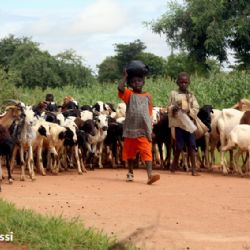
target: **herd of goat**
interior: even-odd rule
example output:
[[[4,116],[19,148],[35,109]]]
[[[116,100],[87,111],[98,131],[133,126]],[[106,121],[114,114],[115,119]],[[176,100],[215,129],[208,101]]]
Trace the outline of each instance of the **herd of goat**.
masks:
[[[25,174],[26,168],[31,179],[35,179],[35,171],[45,176],[47,170],[54,174],[69,168],[76,168],[79,174],[96,167],[101,168],[107,163],[113,167],[120,164],[127,165],[121,160],[123,123],[126,112],[126,107],[125,103],[119,103],[116,108],[111,104],[99,102],[92,106],[86,105],[79,107],[73,97],[65,97],[63,106],[54,108],[52,103],[42,102],[33,106],[27,106],[17,100],[9,100],[5,102],[5,111],[0,116],[0,189],[3,177],[2,166],[3,161],[7,168],[7,176],[9,183],[13,182],[12,173],[17,165],[21,167],[21,180],[25,180]],[[238,163],[238,159],[242,152],[250,153],[250,100],[242,99],[232,107],[220,110],[213,109],[211,105],[206,105],[200,109],[198,116],[209,130],[197,139],[197,152],[201,152],[202,156],[200,161],[203,166],[210,169],[214,161],[214,152],[217,148],[221,154],[221,165],[224,175],[232,170],[241,175],[250,173],[250,160],[243,169]],[[174,150],[174,141],[171,135],[171,130],[168,126],[168,114],[166,108],[154,107],[152,119],[153,129],[153,140],[152,147],[154,163],[159,164],[161,168],[169,168],[171,161],[172,150]],[[225,156],[225,151],[230,151],[230,164],[226,163]],[[182,157],[187,160],[184,165],[188,171],[188,157]],[[233,149],[238,149],[237,153],[233,155]]]

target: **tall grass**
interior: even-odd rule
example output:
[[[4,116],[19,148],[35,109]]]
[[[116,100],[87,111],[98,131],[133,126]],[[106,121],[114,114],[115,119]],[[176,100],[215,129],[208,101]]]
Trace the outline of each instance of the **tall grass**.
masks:
[[[196,96],[201,107],[203,104],[211,104],[216,108],[222,109],[230,107],[242,98],[246,98],[250,99],[250,72],[234,72],[230,73],[223,73],[212,75],[208,78],[195,77],[191,77],[191,82],[190,89]],[[116,104],[120,101],[117,96],[117,83],[106,83],[102,84],[96,83],[90,86],[81,88],[70,86],[66,86],[62,88],[48,88],[44,90],[40,88],[29,89],[25,88],[19,88],[17,89],[11,85],[3,86],[3,83],[0,79],[0,96],[1,100],[12,98],[20,100],[27,104],[35,104],[44,99],[47,93],[53,93],[55,97],[55,101],[59,104],[62,104],[63,97],[67,95],[73,96],[78,101],[80,105],[87,104],[93,104],[99,100]],[[161,78],[156,80],[146,79],[146,83],[144,89],[152,94],[153,98],[153,104],[156,106],[166,106],[170,91],[177,88],[175,82],[170,79]]]
[[[126,246],[116,242],[115,238],[110,238],[106,235],[94,229],[87,229],[84,225],[79,222],[78,218],[66,220],[61,217],[51,217],[39,215],[29,210],[24,209],[20,210],[16,209],[14,205],[6,202],[0,199],[0,234],[8,234],[13,232],[13,243],[20,246],[27,246],[28,249],[35,250],[37,249],[42,250],[57,250],[61,249],[66,250],[89,249],[93,250],[118,249],[114,246],[119,246],[119,249],[135,249],[131,246]]]

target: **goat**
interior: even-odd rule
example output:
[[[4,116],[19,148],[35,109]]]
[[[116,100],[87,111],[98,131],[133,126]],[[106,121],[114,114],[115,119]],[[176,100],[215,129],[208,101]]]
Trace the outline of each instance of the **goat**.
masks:
[[[6,160],[6,164],[8,175],[9,184],[10,183],[14,182],[13,181],[11,174],[10,163],[10,161],[14,145],[14,141],[9,132],[8,129],[7,129],[1,125],[0,126],[0,157],[3,156],[5,156]],[[2,173],[2,169],[1,160],[3,159],[0,159],[0,192],[1,190]]]
[[[228,173],[228,169],[226,165],[225,156],[225,152],[222,148],[226,145],[228,137],[230,132],[235,126],[239,124],[244,112],[234,109],[223,109],[217,121],[217,128],[219,133],[220,139],[221,148],[220,147],[221,159],[221,165],[223,173],[223,174],[227,174]],[[230,150],[230,166],[234,165],[233,164],[233,161],[232,150]]]
[[[62,114],[58,114],[57,118],[60,122],[60,125],[65,127],[72,131],[73,135],[72,142],[65,140],[64,142],[64,146],[67,147],[67,148],[68,153],[70,151],[71,153],[67,159],[71,160],[70,161],[70,164],[73,165],[73,158],[76,162],[76,163],[79,175],[80,174],[82,174],[82,172],[87,172],[82,160],[80,160],[79,155],[80,149],[79,151],[78,143],[78,139],[77,134],[78,128],[76,122],[79,123],[78,126],[81,122],[81,121],[79,117],[70,116],[66,118],[64,118]]]
[[[92,106],[92,111],[95,113],[105,114],[110,115],[111,113],[117,111],[114,108],[113,104],[109,103],[105,103],[101,101],[99,101]]]
[[[122,124],[117,122],[114,120],[111,121],[109,120],[107,132],[107,135],[104,141],[104,143],[107,149],[108,149],[111,147],[112,156],[111,157],[110,156],[111,160],[112,167],[115,167],[116,164],[120,164],[120,159],[119,154],[120,156],[121,155],[122,143],[123,125]]]
[[[40,170],[43,175],[45,175],[44,171],[43,173],[42,158],[41,160],[43,137],[47,136],[45,127],[40,124],[31,107],[25,107],[24,112],[24,116],[18,125],[18,129],[19,131],[17,139],[17,143],[15,145],[11,161],[11,168],[13,169],[17,151],[19,150],[21,165],[21,181],[25,180],[25,169],[26,163],[28,168],[30,177],[33,181],[35,179],[34,166],[34,162],[33,151],[37,149],[37,154],[38,165]],[[25,162],[25,153],[27,153],[27,158]]]
[[[35,114],[35,115],[39,116],[43,115],[41,114],[46,111],[47,107],[47,103],[42,101],[43,102],[40,102],[36,105],[32,106],[32,109]]]
[[[97,156],[98,160],[98,164],[99,168],[102,168],[102,153],[103,149],[104,141],[107,135],[108,124],[107,120],[107,116],[103,114],[100,115],[94,118],[94,120],[89,120],[85,121],[82,127],[83,130],[87,133],[88,137],[87,148],[88,146],[88,156],[90,163],[90,169],[94,171],[93,164],[94,156]]]
[[[215,163],[215,154],[214,152],[216,148],[219,150],[220,138],[219,132],[217,127],[217,123],[218,119],[220,116],[222,111],[218,109],[213,109],[213,113],[211,113],[211,131],[209,134],[209,149],[210,153],[209,168],[211,169],[213,164]]]
[[[7,106],[4,113],[0,115],[0,125],[1,125],[6,128],[9,128],[12,124],[15,121],[20,119],[23,113],[23,108],[19,105],[13,105],[11,106]]]
[[[242,111],[245,111],[250,110],[250,100],[248,99],[241,99],[240,101],[235,104],[232,108],[235,109]]]
[[[67,97],[64,97],[63,103],[61,107],[61,112],[63,112],[68,110],[77,109],[78,111],[78,104],[76,100],[74,100],[74,98],[70,96],[65,96]]]
[[[155,149],[154,145],[157,145],[158,147],[159,152],[160,156],[160,165],[163,169],[165,167],[168,169],[170,166],[171,155],[172,141],[171,134],[171,130],[169,127],[168,113],[161,113],[160,111],[160,120],[155,124],[153,124],[153,130],[152,128],[153,135],[152,137],[153,149]],[[167,152],[166,158],[164,160],[163,157],[163,145],[165,145]]]
[[[228,136],[227,144],[223,147],[222,148],[222,152],[233,149],[237,147],[238,149],[238,151],[234,156],[233,164],[236,171],[237,172],[241,174],[239,175],[243,175],[242,170],[241,168],[236,165],[238,164],[236,164],[241,153],[244,152],[250,153],[250,125],[246,124],[238,124],[231,130]],[[248,171],[246,171],[249,175],[250,165],[250,160],[248,166]]]
[[[207,128],[208,130],[209,131],[204,133],[200,138],[196,139],[196,151],[198,152],[199,147],[200,148],[202,153],[201,166],[204,167],[209,167],[209,138],[211,130],[211,114],[213,114],[213,109],[212,105],[205,105],[200,108],[198,113],[197,116],[203,123]]]

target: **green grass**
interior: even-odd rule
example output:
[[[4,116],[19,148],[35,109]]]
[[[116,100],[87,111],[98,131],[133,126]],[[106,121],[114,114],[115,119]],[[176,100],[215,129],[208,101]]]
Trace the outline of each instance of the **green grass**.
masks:
[[[23,246],[27,246],[27,249],[51,250],[92,249],[90,250],[121,249],[135,249],[134,247],[116,242],[116,238],[110,238],[102,232],[98,231],[95,229],[88,229],[76,218],[70,220],[66,220],[61,217],[52,217],[39,215],[30,210],[22,209],[16,209],[14,205],[6,202],[0,199],[0,234],[8,234],[13,231],[14,244],[18,247]]]
[[[5,100],[11,98],[20,100],[29,105],[38,103],[40,101],[44,100],[47,93],[54,93],[55,100],[58,104],[62,104],[63,97],[69,95],[74,97],[78,101],[80,105],[88,104],[92,105],[99,100],[116,104],[120,102],[119,98],[117,96],[117,83],[95,83],[90,86],[86,87],[63,86],[62,88],[48,88],[44,90],[37,87],[33,89],[23,88],[18,88],[18,89],[11,85],[7,86],[4,82],[0,80],[0,100]],[[232,73],[223,73],[211,75],[209,78],[204,78],[192,76],[191,81],[190,89],[196,96],[201,107],[203,104],[211,104],[216,108],[220,109],[225,108],[229,108],[242,98],[246,98],[250,99],[250,72],[234,72]],[[170,91],[177,88],[175,82],[168,78],[160,78],[154,80],[150,79],[146,79],[146,83],[144,89],[152,94],[154,106],[166,106],[167,104]]]

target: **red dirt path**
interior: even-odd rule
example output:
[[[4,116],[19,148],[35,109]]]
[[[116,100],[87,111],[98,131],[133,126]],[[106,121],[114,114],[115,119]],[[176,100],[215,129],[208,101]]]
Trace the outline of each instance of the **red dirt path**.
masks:
[[[86,226],[95,227],[102,230],[109,235],[116,235],[121,242],[132,241],[136,246],[148,249],[177,249],[204,250],[213,249],[227,250],[250,249],[250,179],[237,177],[224,176],[217,174],[202,173],[202,176],[194,177],[188,173],[180,172],[171,175],[168,171],[154,171],[161,174],[161,180],[150,186],[146,184],[146,171],[142,169],[135,170],[135,181],[131,183],[125,183],[126,169],[98,169],[79,176],[75,171],[61,173],[57,176],[37,176],[36,181],[32,182],[28,179],[24,182],[19,181],[19,176],[14,174],[15,180],[12,186],[3,182],[1,197],[16,204],[19,208],[23,207],[32,209],[39,213],[72,217],[78,216],[82,219]]]

